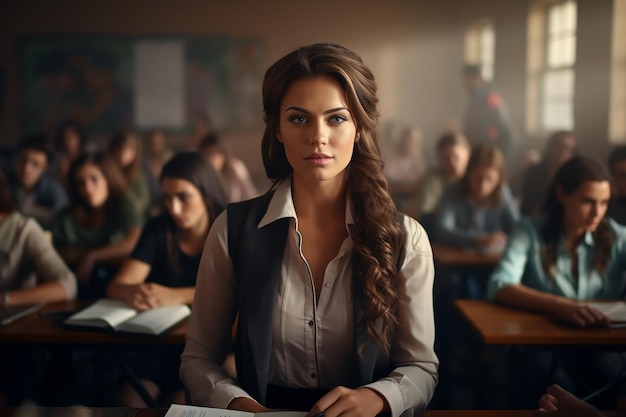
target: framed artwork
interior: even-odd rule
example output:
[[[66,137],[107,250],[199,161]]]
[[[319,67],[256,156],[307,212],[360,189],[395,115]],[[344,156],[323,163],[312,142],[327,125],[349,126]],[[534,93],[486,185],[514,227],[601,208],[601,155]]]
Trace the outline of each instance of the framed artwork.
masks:
[[[259,38],[234,38],[223,36],[195,37],[171,36],[138,37],[123,36],[72,36],[28,36],[20,39],[19,54],[21,73],[20,126],[23,133],[52,132],[59,123],[68,119],[77,121],[91,134],[109,133],[122,128],[146,129],[159,128],[171,131],[187,130],[197,114],[208,114],[216,128],[236,131],[258,128],[262,123],[261,86],[265,56],[265,43]]]

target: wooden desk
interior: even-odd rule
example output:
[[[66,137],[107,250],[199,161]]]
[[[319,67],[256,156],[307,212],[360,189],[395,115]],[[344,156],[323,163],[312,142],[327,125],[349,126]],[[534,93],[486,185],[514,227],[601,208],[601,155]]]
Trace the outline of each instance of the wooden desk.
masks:
[[[61,321],[52,317],[41,317],[47,313],[63,310],[75,311],[86,306],[90,303],[83,301],[55,303],[46,305],[38,312],[22,318],[6,326],[0,327],[0,344],[28,344],[100,346],[112,346],[171,345],[184,345],[187,328],[187,320],[180,323],[163,335],[155,336],[108,332],[99,329],[91,330],[75,329],[63,325]]]
[[[543,316],[529,312],[499,305],[490,302],[479,300],[456,300],[455,303],[462,315],[469,323],[484,344],[495,345],[537,345],[552,346],[557,345],[626,347],[626,328],[577,328],[559,324]]]
[[[116,407],[106,408],[69,407],[47,408],[43,408],[15,409],[4,409],[0,408],[0,417],[20,417],[24,416],[33,417],[163,417],[168,409],[153,408],[149,409],[119,408]],[[532,417],[534,410],[428,410],[420,416],[423,417]],[[27,410],[28,414],[23,413]]]
[[[442,244],[443,243],[432,243],[433,254],[435,263],[444,267],[494,267],[500,261],[500,254],[489,254],[473,253],[454,246]]]

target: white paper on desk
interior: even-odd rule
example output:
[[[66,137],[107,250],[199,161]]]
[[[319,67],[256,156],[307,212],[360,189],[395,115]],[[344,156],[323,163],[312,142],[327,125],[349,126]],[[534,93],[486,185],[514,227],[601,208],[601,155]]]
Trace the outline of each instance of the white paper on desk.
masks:
[[[615,301],[611,302],[588,302],[589,305],[595,308],[607,317],[612,323],[612,327],[626,327],[626,303],[622,301]]]
[[[164,417],[304,417],[307,413],[305,412],[283,411],[256,413],[246,412],[233,410],[213,408],[174,404],[172,403]]]

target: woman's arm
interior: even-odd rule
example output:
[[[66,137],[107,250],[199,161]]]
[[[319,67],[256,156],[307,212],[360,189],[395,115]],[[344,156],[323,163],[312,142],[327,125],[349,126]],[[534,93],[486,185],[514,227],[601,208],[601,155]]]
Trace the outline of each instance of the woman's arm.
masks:
[[[470,210],[469,206],[458,194],[454,185],[445,190],[439,206],[436,223],[437,223],[436,233],[437,241],[459,247],[470,248],[480,243],[480,239],[485,237],[486,233],[479,232],[472,230],[467,230],[459,227],[459,215],[458,210]]]
[[[180,377],[190,394],[193,404],[220,408],[237,407],[246,401],[233,401],[238,398],[252,399],[221,366],[231,349],[232,341],[231,332],[237,309],[236,292],[232,266],[228,253],[228,245],[226,211],[217,218],[210,231],[202,255],[197,276],[195,297],[192,306],[185,346],[181,359]]]
[[[123,239],[117,242],[88,251],[77,269],[77,273],[78,277],[85,280],[89,278],[94,265],[100,262],[113,261],[120,260],[128,256],[132,251],[136,244],[141,232],[140,227],[131,227],[126,233]]]

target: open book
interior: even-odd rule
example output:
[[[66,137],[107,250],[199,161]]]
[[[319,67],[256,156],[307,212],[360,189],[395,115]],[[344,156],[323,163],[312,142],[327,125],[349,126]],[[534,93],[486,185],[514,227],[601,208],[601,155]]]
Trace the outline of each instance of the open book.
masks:
[[[191,311],[188,305],[180,305],[160,307],[144,311],[135,310],[123,301],[110,299],[101,299],[65,320],[64,324],[74,326],[89,327],[111,329],[115,331],[146,334],[159,335],[189,316]]]
[[[608,302],[588,302],[588,304],[595,308],[607,317],[612,323],[612,327],[626,327],[626,302],[622,301],[612,301]]]
[[[302,417],[306,416],[307,412],[283,411],[269,412],[255,413],[224,409],[192,406],[176,404],[171,404],[171,405],[164,417],[256,417]]]

